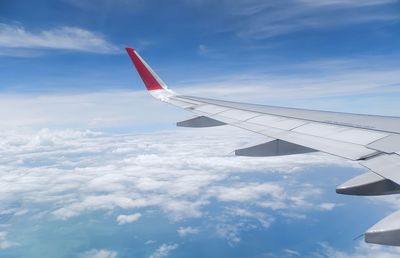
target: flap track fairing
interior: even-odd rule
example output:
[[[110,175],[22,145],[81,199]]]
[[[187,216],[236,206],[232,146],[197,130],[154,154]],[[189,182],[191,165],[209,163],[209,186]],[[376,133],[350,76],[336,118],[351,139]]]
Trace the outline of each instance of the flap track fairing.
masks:
[[[391,194],[400,193],[400,185],[399,185],[388,179],[382,177],[371,171],[355,177],[349,180],[337,187],[336,192],[339,194],[368,196],[385,195]]]
[[[316,150],[306,147],[277,139],[276,139],[257,145],[249,147],[236,150],[234,155],[238,156],[263,157],[272,156],[278,156],[298,154],[308,153],[312,152],[316,152]]]
[[[191,119],[179,122],[177,122],[177,126],[180,127],[202,128],[207,127],[212,127],[225,125],[226,124],[222,122],[205,116],[199,116]]]

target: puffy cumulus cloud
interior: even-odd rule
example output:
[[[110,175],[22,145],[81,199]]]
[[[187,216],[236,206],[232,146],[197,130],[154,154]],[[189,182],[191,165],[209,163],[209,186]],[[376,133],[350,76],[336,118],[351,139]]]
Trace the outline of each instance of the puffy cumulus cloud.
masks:
[[[217,187],[210,189],[210,194],[216,197],[222,201],[233,201],[242,202],[255,201],[261,199],[266,195],[270,196],[274,199],[280,199],[283,195],[284,191],[282,187],[278,185],[270,183],[266,183],[258,184],[260,183],[240,184],[242,183],[236,185],[227,187]]]
[[[118,225],[119,224],[121,225],[134,222],[138,220],[142,215],[139,213],[133,213],[135,214],[127,215],[119,215],[117,218]]]
[[[208,192],[209,196],[216,198],[222,202],[254,204],[256,206],[273,210],[302,209],[302,210],[309,209],[332,210],[340,204],[332,203],[322,203],[318,205],[313,201],[314,196],[321,196],[322,190],[311,184],[302,184],[300,183],[296,186],[287,187],[289,183],[278,181],[271,183],[261,183],[255,182],[231,184],[230,186],[220,186],[210,187]]]
[[[162,258],[167,256],[174,250],[178,248],[178,244],[162,244],[153,254],[148,257],[151,258]]]
[[[114,251],[103,249],[97,250],[99,249],[94,249],[87,251],[79,256],[81,257],[79,258],[116,258],[118,254],[116,251]]]
[[[178,232],[179,236],[184,237],[188,235],[195,234],[196,234],[200,231],[196,228],[195,228],[188,226],[190,227],[179,227],[177,230],[177,234]]]
[[[321,203],[319,207],[323,210],[328,210],[328,211],[333,209],[336,208],[336,207],[341,205],[342,204],[334,203]]]
[[[270,217],[265,217],[251,211],[252,208],[276,210],[284,214],[293,211],[298,215],[310,209],[317,210],[334,208],[333,204],[321,204],[318,196],[321,190],[310,184],[299,183],[295,178],[299,171],[308,166],[350,165],[336,158],[321,154],[311,154],[286,157],[259,158],[236,157],[228,153],[246,142],[252,141],[257,137],[237,129],[227,128],[198,130],[194,135],[193,130],[180,130],[168,132],[138,135],[112,135],[90,131],[60,130],[43,129],[35,133],[27,133],[4,131],[0,134],[0,184],[1,190],[0,201],[5,202],[17,201],[33,204],[44,203],[48,210],[42,212],[56,219],[66,220],[79,215],[96,211],[119,212],[126,210],[156,208],[175,221],[187,218],[194,218],[203,216],[205,208],[212,202],[216,201],[229,204],[245,204],[249,211],[239,210],[226,212],[226,215],[253,218],[265,227],[274,220]],[[117,216],[117,222],[121,224],[133,221],[139,217],[137,214]],[[267,183],[251,177],[276,175]],[[14,212],[32,212],[25,205]]]
[[[353,250],[347,252],[345,251],[337,250],[331,247],[325,243],[321,244],[323,250],[313,255],[316,257],[320,257],[343,258],[392,258],[399,257],[400,249],[399,247],[392,247],[376,245],[367,244],[361,241],[360,241]]]

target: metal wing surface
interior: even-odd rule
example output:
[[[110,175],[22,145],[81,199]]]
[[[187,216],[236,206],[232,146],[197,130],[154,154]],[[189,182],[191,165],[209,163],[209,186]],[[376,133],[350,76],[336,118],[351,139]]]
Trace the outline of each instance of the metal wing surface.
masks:
[[[368,169],[366,173],[351,179],[337,187],[336,191],[341,194],[362,195],[370,196],[375,195],[395,194],[400,192],[400,117],[394,117],[341,113],[250,104],[181,95],[177,94],[168,88],[133,48],[126,48],[130,57],[150,94],[160,100],[186,110],[194,114],[194,118],[177,123],[178,126],[191,127],[208,127],[226,125],[233,126],[265,136],[265,142],[234,151],[236,155],[245,156],[273,156],[297,154],[319,151],[357,162]],[[365,233],[365,242],[390,245],[400,245],[400,212],[397,212],[380,221]]]

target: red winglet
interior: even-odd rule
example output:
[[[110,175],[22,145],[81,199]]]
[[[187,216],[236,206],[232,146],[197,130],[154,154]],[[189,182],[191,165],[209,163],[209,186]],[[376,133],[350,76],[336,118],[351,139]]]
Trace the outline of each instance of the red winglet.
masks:
[[[138,54],[133,48],[126,48],[126,50],[130,57],[138,72],[144,83],[148,91],[156,90],[160,90],[165,88],[163,86],[164,84],[158,77],[154,72]]]

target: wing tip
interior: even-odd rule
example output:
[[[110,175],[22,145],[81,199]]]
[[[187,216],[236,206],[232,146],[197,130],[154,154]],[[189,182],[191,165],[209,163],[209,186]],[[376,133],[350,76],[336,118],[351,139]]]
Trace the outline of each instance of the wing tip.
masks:
[[[129,52],[133,52],[136,50],[134,48],[130,47],[126,47],[125,49],[129,54]]]
[[[139,55],[135,50],[136,49],[129,47],[125,48],[132,62],[136,68],[136,69],[143,81],[148,91],[159,90],[164,90],[166,86],[165,85],[161,80]]]

